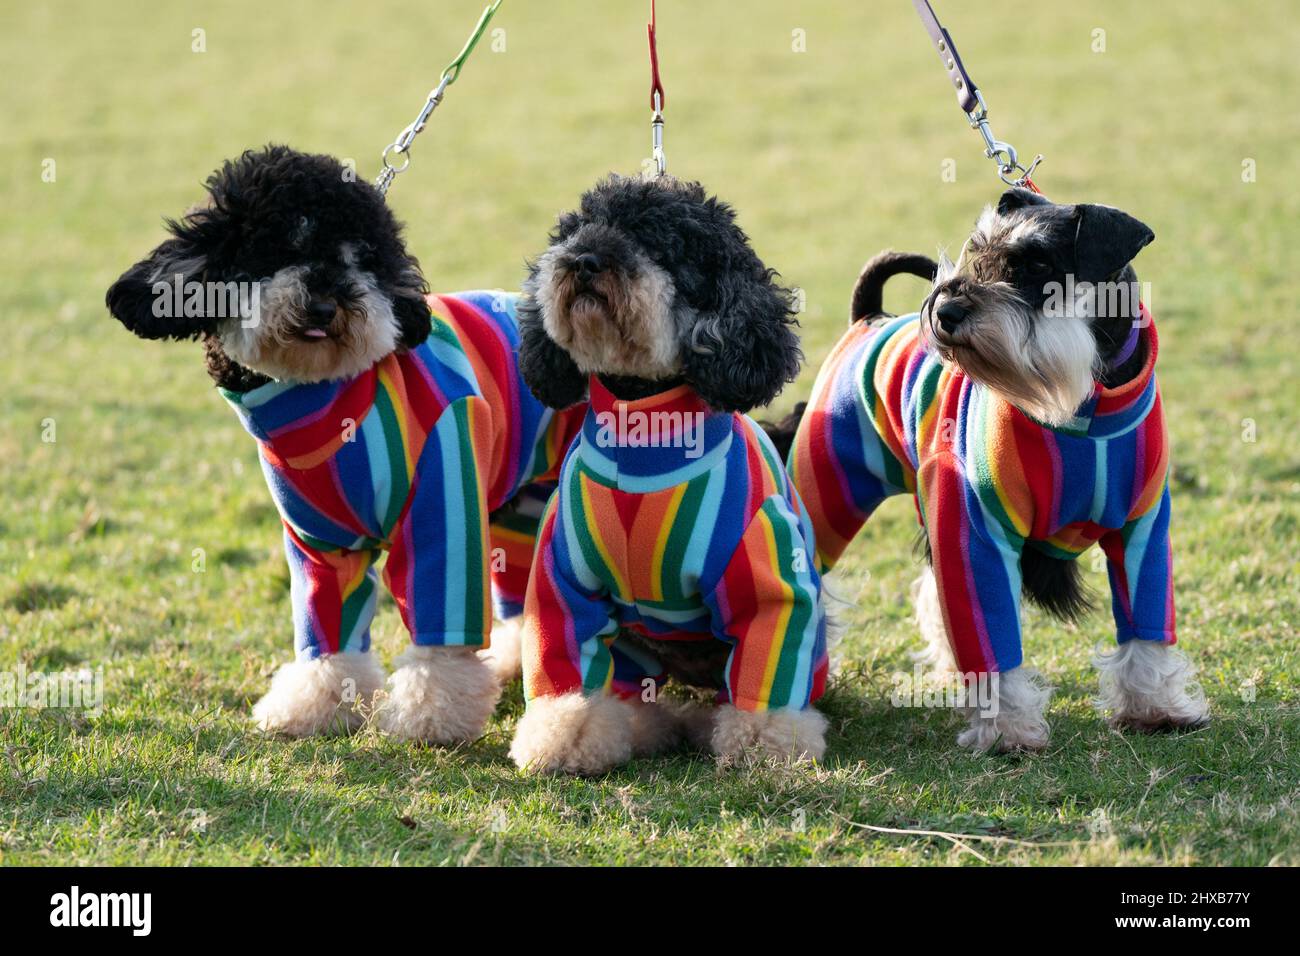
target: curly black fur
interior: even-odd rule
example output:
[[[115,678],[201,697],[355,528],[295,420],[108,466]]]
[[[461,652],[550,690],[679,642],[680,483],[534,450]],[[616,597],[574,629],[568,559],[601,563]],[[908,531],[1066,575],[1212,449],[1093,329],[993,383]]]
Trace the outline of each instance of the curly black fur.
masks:
[[[206,180],[208,203],[165,225],[172,236],[127,271],[108,290],[105,301],[111,313],[138,337],[154,339],[208,338],[208,365],[216,379],[230,381],[240,377],[212,337],[228,316],[205,315],[160,317],[154,314],[154,283],[182,275],[187,282],[252,282],[267,279],[288,266],[306,267],[306,282],[312,296],[345,304],[356,299],[342,250],[351,249],[355,268],[374,277],[377,287],[391,297],[404,349],[418,346],[431,332],[430,314],[423,296],[428,290],[416,260],[406,249],[399,224],[377,190],[332,156],[302,153],[281,145],[269,145],[227,161]]]
[[[679,375],[664,379],[651,380],[629,376],[600,375],[600,381],[611,394],[622,400],[633,401],[651,396],[676,387],[685,383],[685,379]]]
[[[522,377],[535,397],[549,407],[560,409],[567,408],[585,400],[587,393],[587,379],[566,352],[561,349],[544,330],[540,306],[534,298],[526,295],[519,300],[517,307],[517,319],[520,338],[519,365]]]
[[[222,348],[218,339],[212,335],[206,335],[203,340],[205,352],[205,364],[209,375],[215,384],[222,388],[237,392],[246,392],[272,381],[268,377],[245,367],[232,360]]]
[[[729,205],[708,194],[699,183],[685,183],[664,176],[655,180],[612,175],[583,195],[578,209],[561,215],[549,238],[551,246],[580,240],[588,251],[634,275],[640,255],[662,269],[672,280],[674,317],[685,379],[710,406],[721,411],[745,411],[770,403],[798,373],[802,361],[790,292],[776,283],[777,274],[758,259]],[[573,404],[585,395],[585,376],[543,330],[542,305],[535,296],[539,283],[539,262],[533,261],[524,288],[527,294],[518,312],[521,331],[521,369],[536,397],[551,405]]]

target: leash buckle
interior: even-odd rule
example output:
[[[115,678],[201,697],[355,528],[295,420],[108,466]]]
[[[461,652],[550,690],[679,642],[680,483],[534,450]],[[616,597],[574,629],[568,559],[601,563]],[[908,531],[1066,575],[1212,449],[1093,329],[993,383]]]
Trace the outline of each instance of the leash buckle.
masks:
[[[967,114],[970,125],[979,132],[985,142],[985,155],[997,163],[1002,174],[1007,175],[1018,167],[1018,153],[1011,144],[995,139],[988,121],[988,110],[980,90],[972,90],[978,102],[978,108]]]
[[[651,75],[650,85],[652,114],[651,124],[652,130],[652,147],[651,154],[657,176],[663,176],[666,171],[666,156],[663,145],[664,135],[664,117],[663,113],[666,103],[666,96],[660,75],[657,45],[657,17],[655,0],[651,0],[651,13],[647,28],[648,47]]]
[[[980,90],[976,88],[972,90],[978,106],[966,114],[971,127],[979,132],[985,144],[985,156],[997,164],[999,178],[1006,184],[1013,187],[1025,187],[1031,180],[1032,173],[1043,160],[1042,154],[1038,154],[1027,168],[1019,162],[1017,150],[1012,144],[999,140],[994,136],[988,121],[988,108]],[[1011,178],[1016,173],[1020,173],[1019,177]]]

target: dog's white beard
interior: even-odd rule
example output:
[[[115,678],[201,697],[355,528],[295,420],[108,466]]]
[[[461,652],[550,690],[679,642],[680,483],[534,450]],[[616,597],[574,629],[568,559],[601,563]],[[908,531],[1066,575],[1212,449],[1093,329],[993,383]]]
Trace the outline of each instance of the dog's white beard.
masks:
[[[348,275],[354,287],[362,292],[357,305],[344,316],[344,328],[330,339],[303,341],[298,334],[311,296],[303,280],[307,270],[299,265],[279,270],[270,280],[261,282],[258,313],[250,319],[231,319],[218,331],[222,347],[230,358],[247,368],[277,380],[307,383],[344,379],[358,375],[394,351],[401,337],[390,298],[380,291],[373,276],[350,266]]]
[[[1063,315],[1036,313],[1009,292],[999,304],[988,304],[969,318],[971,330],[963,345],[953,349],[952,357],[967,374],[1034,419],[1050,426],[1061,426],[1071,421],[1084,401],[1092,394],[1100,360],[1091,327],[1092,301],[1082,297]],[[936,278],[936,285],[951,277],[959,268],[941,251]]]
[[[544,331],[558,345],[566,351],[578,369],[585,374],[630,375],[649,379],[666,378],[680,371],[681,360],[673,316],[674,293],[672,279],[663,269],[643,256],[636,265],[637,279],[627,282],[623,296],[611,297],[610,308],[621,314],[609,315],[601,304],[587,300],[573,301],[562,261],[567,250],[558,248],[547,251],[540,259],[534,294],[540,304]]]
[[[1080,316],[1064,317],[1039,316],[1030,349],[1027,371],[1037,371],[1043,383],[1037,408],[1024,408],[1030,415],[1047,424],[1059,426],[1069,422],[1094,390],[1095,370],[1098,360],[1096,344],[1088,319]]]
[[[971,376],[1034,419],[1050,426],[1061,426],[1071,421],[1081,405],[1093,392],[1096,346],[1087,320],[1081,317],[1045,316],[1016,305],[1010,305],[1001,313],[988,317],[987,325],[975,331],[980,344],[976,355],[968,348],[958,354],[958,361]]]

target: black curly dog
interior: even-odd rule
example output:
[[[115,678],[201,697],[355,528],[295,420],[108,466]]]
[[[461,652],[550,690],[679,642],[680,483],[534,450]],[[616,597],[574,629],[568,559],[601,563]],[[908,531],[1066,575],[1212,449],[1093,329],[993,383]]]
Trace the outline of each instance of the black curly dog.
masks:
[[[542,403],[561,408],[592,398],[584,433],[570,451],[540,535],[522,643],[528,712],[517,728],[510,754],[519,766],[534,772],[600,773],[634,755],[659,752],[682,739],[729,758],[753,746],[777,758],[821,757],[825,746],[825,720],[814,708],[825,667],[825,623],[818,581],[801,563],[811,543],[799,528],[800,505],[773,449],[742,413],[771,402],[798,373],[802,362],[792,297],[754,252],[731,207],[695,182],[610,176],[583,195],[577,209],[561,215],[544,252],[532,263],[518,311],[523,379]],[[662,553],[664,577],[684,582],[671,603],[680,631],[654,618],[655,585],[629,584],[648,544],[644,525],[632,522],[646,501],[661,501],[669,489],[716,487],[736,497],[740,488],[769,488],[787,530],[772,561],[798,583],[776,585],[744,557],[752,603],[723,601],[711,616],[703,611],[716,593],[698,554]],[[650,450],[630,432],[606,434],[600,416],[652,415],[669,403],[708,410],[688,413],[710,421],[724,454],[707,465],[707,476],[671,447]],[[744,608],[761,607],[771,614],[772,632],[792,648],[806,681],[769,709],[744,696],[742,650],[766,646]],[[618,690],[584,696],[570,685],[574,666],[567,642],[592,639],[591,628],[619,627],[608,647]],[[587,529],[595,519],[611,553],[578,584],[565,569],[575,532],[556,532],[570,521]],[[716,690],[723,705],[709,708],[650,706],[643,689],[651,678]],[[719,521],[705,533],[727,555],[742,551],[734,539],[754,524],[729,507],[672,521]],[[585,510],[587,480],[612,490],[620,515]],[[640,702],[625,695],[628,683],[641,683]],[[777,619],[809,621],[785,633]],[[561,626],[555,620],[570,611],[582,622]]]
[[[210,375],[222,387],[245,391],[279,377],[335,379],[340,371],[329,359],[340,358],[349,370],[371,356],[363,335],[348,319],[362,310],[369,292],[387,298],[396,327],[396,348],[411,349],[422,343],[432,331],[426,285],[416,258],[405,249],[400,225],[380,194],[331,156],[303,153],[282,145],[269,145],[227,161],[206,179],[207,201],[179,218],[165,220],[170,236],[110,287],[105,300],[110,312],[138,337],[149,339],[203,339]],[[204,283],[250,283],[270,277],[293,283],[295,308],[281,314],[262,306],[266,331],[289,339],[282,355],[263,350],[260,363],[253,357],[251,336],[242,333],[238,316],[219,315],[208,309],[158,314],[156,286],[177,276]],[[335,350],[327,354],[307,333],[325,328],[334,322]],[[252,365],[270,365],[267,370],[252,368],[235,360],[232,350]],[[346,361],[355,350],[357,362]]]
[[[745,411],[768,404],[797,376],[802,362],[791,295],[755,254],[730,205],[706,194],[703,186],[666,177],[651,180],[611,176],[583,195],[578,209],[562,215],[549,238],[550,248],[531,265],[518,315],[521,335],[521,371],[536,396],[551,407],[567,407],[585,398],[589,374],[596,373],[619,398],[637,398],[687,382],[708,405],[719,411]],[[568,313],[579,328],[547,328],[548,306],[551,317]]]
[[[208,178],[206,202],[167,224],[170,236],[114,283],[105,297],[110,311],[132,332],[147,339],[203,339],[208,371],[255,440],[285,529],[297,660],[281,668],[253,712],[262,728],[296,736],[359,726],[366,708],[377,705],[380,727],[399,737],[448,744],[476,739],[493,710],[500,683],[516,673],[519,619],[532,548],[528,536],[548,492],[558,456],[570,443],[583,416],[545,410],[527,393],[515,359],[514,295],[489,291],[432,296],[380,191],[335,158],[273,145],[229,160]],[[400,657],[383,702],[377,696],[386,676],[368,641],[378,558],[385,551],[384,575],[414,645]],[[442,448],[456,449],[455,481],[444,481]],[[489,597],[495,598],[499,627],[485,614]],[[491,656],[475,656],[491,629]],[[454,575],[428,572],[458,563]]]
[[[707,194],[702,185],[666,177],[650,180],[612,175],[582,196],[578,209],[562,214],[549,237],[550,248],[532,263],[518,311],[521,340],[520,368],[526,383],[542,403],[562,409],[586,399],[589,373],[595,373],[618,398],[637,399],[686,383],[715,410],[744,412],[770,403],[798,374],[802,361],[790,291],[776,283],[777,273],[758,259],[729,204]],[[668,670],[697,685],[725,661],[726,647],[685,643],[677,647],[656,645]],[[561,347],[548,331],[545,310],[550,305],[553,315],[568,313],[577,322],[588,321],[587,336],[566,330],[553,317],[549,326],[569,347]],[[668,356],[667,362],[645,362],[647,355]],[[633,632],[624,631],[625,640],[640,641]]]

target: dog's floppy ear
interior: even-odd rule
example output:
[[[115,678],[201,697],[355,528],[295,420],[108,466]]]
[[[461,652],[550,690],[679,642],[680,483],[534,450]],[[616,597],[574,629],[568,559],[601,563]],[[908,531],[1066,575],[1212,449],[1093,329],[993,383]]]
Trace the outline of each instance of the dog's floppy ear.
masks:
[[[542,308],[529,286],[534,285],[535,270],[517,303],[516,316],[520,335],[519,358],[520,373],[533,395],[546,406],[557,409],[567,408],[586,399],[588,378],[579,369],[567,353],[551,339],[544,328]]]
[[[1114,207],[1092,204],[1080,204],[1073,207],[1077,223],[1075,243],[1075,260],[1077,277],[1080,281],[1097,282],[1106,280],[1130,262],[1142,248],[1154,240],[1154,233],[1149,227],[1134,217]]]
[[[184,283],[201,280],[207,266],[207,260],[187,222],[168,222],[173,237],[160,244],[145,258],[128,269],[108,290],[105,301],[109,310],[129,331],[144,339],[189,339],[214,330],[215,322],[204,315],[186,315],[192,310],[184,308]],[[172,293],[179,275],[182,288],[181,302]]]
[[[403,294],[395,297],[393,303],[393,313],[399,328],[399,348],[406,350],[414,349],[424,342],[432,332],[431,312],[428,302],[422,294]]]
[[[393,295],[393,313],[399,328],[399,348],[406,350],[414,349],[424,342],[432,332],[432,322],[430,306],[426,297],[429,289],[418,262],[405,248],[403,243],[400,252],[404,262]]]
[[[997,214],[1002,215],[1027,206],[1040,205],[1050,205],[1051,201],[1041,194],[1025,188],[1014,187],[1006,191],[1000,198],[997,207]]]
[[[803,358],[795,331],[792,294],[775,283],[774,273],[761,265],[751,251],[748,263],[729,270],[719,281],[721,300],[717,309],[700,313],[687,326],[682,351],[686,377],[700,397],[715,410],[744,412],[770,403],[798,374]]]

